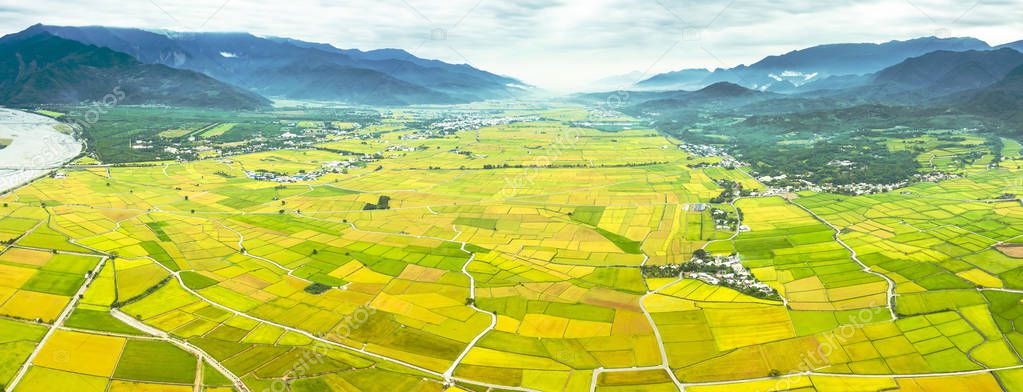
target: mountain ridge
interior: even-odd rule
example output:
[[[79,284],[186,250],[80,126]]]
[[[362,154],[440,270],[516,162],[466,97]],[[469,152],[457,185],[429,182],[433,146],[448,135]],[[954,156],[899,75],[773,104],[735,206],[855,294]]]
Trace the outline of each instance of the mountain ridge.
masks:
[[[139,29],[92,26],[52,26],[37,24],[26,30],[45,31],[61,37],[126,53],[147,64],[161,64],[176,68],[196,71],[262,95],[292,99],[334,100],[357,104],[399,105],[430,103],[463,103],[502,98],[525,92],[524,84],[515,79],[494,74],[463,64],[450,64],[436,60],[421,59],[401,49],[385,49],[368,51],[339,49],[331,45],[277,37],[261,37],[248,33],[205,33],[155,32]]]
[[[638,83],[636,87],[647,89],[673,89],[681,86],[697,88],[721,81],[736,83],[749,88],[781,92],[791,92],[800,91],[802,87],[832,76],[862,75],[876,72],[910,58],[939,50],[961,51],[968,50],[990,50],[991,46],[980,40],[968,37],[953,38],[922,37],[906,40],[894,40],[882,43],[841,43],[818,45],[791,51],[785,54],[768,56],[750,65],[741,65],[730,68],[719,68],[712,71],[704,69],[687,69],[659,74]]]
[[[270,100],[196,72],[176,69],[161,65],[144,64],[127,54],[62,38],[43,32],[22,32],[0,37],[0,102],[15,105],[46,104],[78,104],[83,102],[105,100],[112,94],[120,104],[147,104],[234,109],[258,109],[270,106]]]

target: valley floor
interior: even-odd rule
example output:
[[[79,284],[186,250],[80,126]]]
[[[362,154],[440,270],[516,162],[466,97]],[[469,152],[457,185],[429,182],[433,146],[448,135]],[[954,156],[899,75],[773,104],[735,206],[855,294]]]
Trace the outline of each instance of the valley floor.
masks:
[[[792,390],[930,390],[1023,391],[1023,334],[1015,328],[1023,313],[1023,260],[1001,250],[1023,243],[1023,204],[1007,195],[1023,193],[1015,155],[1000,164],[972,167],[960,178],[915,183],[890,192],[856,196],[770,190],[729,158],[689,153],[677,141],[640,126],[599,130],[579,123],[627,123],[630,118],[594,118],[582,108],[558,106],[484,112],[508,120],[441,133],[427,132],[416,110],[393,111],[378,124],[361,127],[313,146],[136,167],[68,166],[66,177],[40,179],[0,198],[0,240],[7,244],[0,256],[0,382],[13,391],[74,390],[262,391],[381,390],[675,391]],[[733,271],[680,272],[694,253],[715,260],[739,259]],[[754,290],[762,282],[776,295]]]

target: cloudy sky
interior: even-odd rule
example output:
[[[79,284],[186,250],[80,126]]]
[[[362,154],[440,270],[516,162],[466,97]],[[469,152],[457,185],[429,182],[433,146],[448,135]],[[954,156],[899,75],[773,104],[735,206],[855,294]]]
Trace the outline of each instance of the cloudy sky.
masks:
[[[808,0],[748,0],[720,1],[684,0],[331,0],[0,0],[0,27],[5,32],[15,32],[35,23],[66,25],[102,25],[185,31],[242,31],[330,43],[338,47],[368,49],[391,47],[403,48],[419,56],[463,63],[514,77],[539,86],[559,90],[583,87],[596,79],[637,71],[647,74],[693,67],[727,67],[754,62],[763,57],[821,43],[848,42],[879,42],[923,36],[974,36],[995,45],[1023,39],[1023,0],[841,0],[824,2]]]

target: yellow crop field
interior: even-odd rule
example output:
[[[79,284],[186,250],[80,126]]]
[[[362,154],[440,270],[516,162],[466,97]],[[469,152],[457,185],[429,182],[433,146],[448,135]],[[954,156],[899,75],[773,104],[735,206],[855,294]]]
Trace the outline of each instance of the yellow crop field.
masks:
[[[0,264],[0,285],[6,287],[15,289],[19,288],[33,276],[37,272],[33,269]]]
[[[37,366],[77,373],[105,377],[110,377],[117,363],[126,340],[122,338],[72,332],[58,331],[47,341],[33,362]]]
[[[52,253],[43,252],[39,251],[22,249],[14,248],[16,249],[9,249],[0,256],[0,261],[35,266],[42,266],[53,257]]]
[[[19,384],[18,391],[35,392],[44,392],[62,390],[73,390],[87,392],[101,392],[107,390],[108,379],[104,377],[99,377],[50,369],[43,367],[34,366],[28,372],[25,377],[23,384]]]
[[[116,380],[112,380],[107,391],[112,392],[187,392],[193,390],[193,386],[154,384],[149,384],[132,382]]]
[[[0,308],[0,314],[7,315],[13,317],[32,320],[37,319],[47,322],[52,322],[64,309],[70,300],[70,298],[62,296],[44,293],[40,293],[31,291],[19,290],[12,295]]]

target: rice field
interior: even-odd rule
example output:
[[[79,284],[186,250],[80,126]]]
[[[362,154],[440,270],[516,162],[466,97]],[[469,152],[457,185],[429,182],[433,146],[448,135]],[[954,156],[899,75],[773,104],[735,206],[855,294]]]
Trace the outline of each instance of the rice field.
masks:
[[[491,387],[549,391],[694,390],[862,390],[1011,389],[1023,385],[1018,347],[1023,341],[1016,322],[1023,316],[1023,263],[1006,246],[1023,243],[1023,204],[998,198],[1015,185],[1015,170],[1004,166],[937,183],[920,183],[889,193],[857,197],[805,192],[790,198],[761,195],[711,205],[725,179],[757,193],[767,190],[743,169],[718,167],[719,159],[690,156],[651,129],[633,128],[608,132],[572,125],[587,115],[577,107],[537,112],[538,119],[415,140],[401,110],[373,127],[334,126],[378,138],[335,140],[316,149],[271,151],[218,159],[135,167],[69,169],[66,178],[44,178],[0,198],[0,239],[8,244],[0,255],[0,380],[6,385],[28,364],[15,390],[278,390],[484,390]],[[641,267],[673,267],[686,263],[701,248],[712,255],[736,255],[744,269],[779,293],[781,300],[764,299],[721,285],[690,278],[645,276]],[[307,173],[344,158],[338,150],[381,156],[373,162],[306,181],[283,183],[250,179],[246,172]],[[201,125],[175,136],[213,137],[231,129],[228,123]],[[718,225],[713,210],[742,217],[743,230]],[[1008,155],[1019,145],[1004,143]]]

